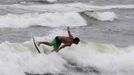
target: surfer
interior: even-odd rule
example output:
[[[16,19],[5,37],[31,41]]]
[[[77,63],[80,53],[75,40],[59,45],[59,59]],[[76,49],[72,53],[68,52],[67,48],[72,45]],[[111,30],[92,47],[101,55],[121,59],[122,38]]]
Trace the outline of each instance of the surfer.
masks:
[[[53,51],[58,52],[60,51],[58,50],[62,50],[60,49],[64,48],[68,46],[72,46],[70,45],[75,44],[77,45],[79,43],[80,39],[77,37],[74,38],[71,33],[70,30],[69,26],[68,28],[67,26],[67,31],[69,36],[56,36],[54,40],[51,42],[41,41],[43,42],[39,41],[41,42],[38,42],[38,46],[40,46],[40,44],[44,44],[49,46],[53,46],[54,50],[53,48],[52,53]],[[61,43],[63,43],[62,47],[61,44]]]

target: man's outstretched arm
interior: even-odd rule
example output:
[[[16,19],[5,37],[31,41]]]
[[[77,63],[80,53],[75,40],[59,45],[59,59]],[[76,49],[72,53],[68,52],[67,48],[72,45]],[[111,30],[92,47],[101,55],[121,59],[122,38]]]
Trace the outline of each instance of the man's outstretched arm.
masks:
[[[73,38],[72,33],[71,35],[70,28],[68,26],[67,29],[69,37]]]

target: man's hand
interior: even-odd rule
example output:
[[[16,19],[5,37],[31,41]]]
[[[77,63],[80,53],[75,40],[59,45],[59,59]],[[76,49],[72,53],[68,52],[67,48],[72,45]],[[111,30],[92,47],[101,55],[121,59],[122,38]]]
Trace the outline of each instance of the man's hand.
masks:
[[[68,25],[67,30],[70,31],[70,27]]]

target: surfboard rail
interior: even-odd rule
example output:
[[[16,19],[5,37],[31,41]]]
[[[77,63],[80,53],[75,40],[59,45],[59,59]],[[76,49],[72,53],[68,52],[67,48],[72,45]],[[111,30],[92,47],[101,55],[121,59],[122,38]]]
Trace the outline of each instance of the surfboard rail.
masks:
[[[40,52],[41,54],[40,50],[41,49],[39,49],[34,36],[32,36],[32,39],[35,47],[39,54]]]

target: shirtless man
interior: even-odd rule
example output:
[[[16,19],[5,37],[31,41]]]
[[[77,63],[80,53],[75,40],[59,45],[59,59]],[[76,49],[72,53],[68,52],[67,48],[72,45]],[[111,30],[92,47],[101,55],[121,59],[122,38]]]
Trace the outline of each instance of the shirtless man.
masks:
[[[68,46],[72,46],[70,45],[75,44],[77,45],[79,43],[80,39],[77,37],[74,38],[71,33],[70,30],[69,26],[68,28],[67,26],[68,35],[70,36],[56,36],[54,40],[52,42],[48,42],[42,41],[44,42],[38,42],[38,47],[40,44],[44,44],[49,46],[53,46],[54,50],[53,48],[52,53],[54,51],[59,52],[59,49],[60,51],[63,47],[64,48]],[[63,43],[62,47],[61,45],[60,47],[61,43]]]

